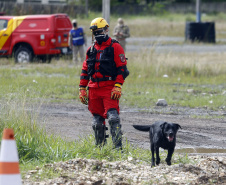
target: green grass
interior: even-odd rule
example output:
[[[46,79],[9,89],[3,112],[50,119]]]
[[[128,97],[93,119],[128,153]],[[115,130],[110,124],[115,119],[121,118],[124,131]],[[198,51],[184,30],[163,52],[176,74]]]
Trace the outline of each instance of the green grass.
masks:
[[[144,50],[139,53],[127,53],[128,61],[128,67],[130,74],[123,86],[122,90],[123,94],[121,100],[121,105],[126,105],[132,107],[148,108],[154,106],[158,99],[165,99],[170,106],[202,107],[217,110],[225,109],[226,95],[225,97],[226,81],[226,63],[223,61],[226,56],[224,53],[218,54],[204,54],[164,53],[156,53],[153,48],[151,52]],[[31,99],[42,98],[56,102],[68,100],[75,100],[79,101],[78,96],[78,89],[81,69],[81,65],[75,66],[68,60],[62,60],[60,61],[53,61],[52,65],[42,64],[31,64],[23,67],[13,64],[4,64],[0,70],[0,79],[1,83],[0,98],[3,99],[7,96],[15,97],[19,94],[24,94]],[[167,74],[169,77],[162,77]]]
[[[140,53],[128,53],[127,57],[129,58],[128,63],[128,67],[131,73],[123,87],[122,103],[132,106],[145,107],[150,107],[154,106],[158,99],[166,99],[169,105],[175,105],[191,107],[208,107],[212,109],[225,109],[226,96],[224,92],[226,87],[226,65],[222,60],[225,54],[220,55],[208,54],[203,55],[197,54],[182,54],[184,53],[176,54],[171,53],[165,54],[161,54],[145,51]],[[162,77],[168,74],[167,78]],[[189,92],[191,88],[193,92]]]
[[[76,83],[78,88],[79,77],[80,73],[79,75],[80,70],[75,70],[75,68],[71,68],[62,66],[58,67],[54,67],[49,65],[29,65],[25,68],[19,69],[13,69],[13,66],[6,68],[1,69],[1,87],[0,97],[2,98],[9,93],[26,93],[28,97],[32,96],[37,98],[41,98],[46,97],[52,99],[71,99],[75,98],[75,94],[77,94]]]

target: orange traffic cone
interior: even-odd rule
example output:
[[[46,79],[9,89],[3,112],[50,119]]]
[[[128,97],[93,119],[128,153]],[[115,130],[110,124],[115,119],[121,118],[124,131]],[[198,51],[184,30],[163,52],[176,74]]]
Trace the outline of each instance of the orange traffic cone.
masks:
[[[1,143],[0,160],[0,185],[22,185],[21,174],[20,176],[19,165],[19,159],[17,149],[16,142],[14,138],[14,134],[13,129],[4,129]]]

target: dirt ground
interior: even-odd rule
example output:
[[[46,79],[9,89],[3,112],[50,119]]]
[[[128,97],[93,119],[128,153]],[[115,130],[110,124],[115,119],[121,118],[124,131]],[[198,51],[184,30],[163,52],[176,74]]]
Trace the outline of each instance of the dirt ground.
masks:
[[[156,121],[161,120],[181,124],[182,129],[178,131],[177,140],[176,152],[187,152],[195,155],[199,153],[212,156],[215,155],[222,155],[226,156],[226,114],[225,110],[219,111],[213,111],[206,109],[194,109],[178,107],[157,107],[157,106],[150,109],[142,110],[125,107],[121,107],[120,112],[123,133],[129,142],[135,145],[146,149],[150,149],[149,137],[148,133],[135,130],[132,126],[133,124],[148,125]],[[92,116],[88,110],[86,105],[84,105],[79,102],[74,102],[72,103],[51,103],[42,105],[41,109],[39,112],[48,132],[59,135],[68,140],[76,140],[93,132],[91,126],[92,120]],[[219,116],[222,118],[210,119],[200,119],[201,115],[203,116],[214,117]]]

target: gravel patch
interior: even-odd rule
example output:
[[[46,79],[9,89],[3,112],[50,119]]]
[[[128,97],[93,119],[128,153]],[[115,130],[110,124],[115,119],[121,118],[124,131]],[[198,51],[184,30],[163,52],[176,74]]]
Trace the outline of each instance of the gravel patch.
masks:
[[[166,164],[161,164],[157,167],[151,168],[151,164],[140,161],[133,160],[132,158],[128,158],[128,160],[124,161],[108,162],[104,160],[100,161],[91,159],[74,159],[64,162],[60,162],[52,164],[47,164],[42,168],[37,167],[37,169],[28,172],[23,180],[23,185],[89,185],[87,184],[96,185],[100,185],[104,184],[109,185],[132,185],[155,184],[222,184],[226,183],[226,157],[215,157],[193,156],[189,159],[196,164],[176,164],[168,167]],[[59,174],[59,176],[53,179],[49,179],[42,181],[33,182],[28,180],[35,176],[37,177],[43,173],[47,169],[51,169]]]

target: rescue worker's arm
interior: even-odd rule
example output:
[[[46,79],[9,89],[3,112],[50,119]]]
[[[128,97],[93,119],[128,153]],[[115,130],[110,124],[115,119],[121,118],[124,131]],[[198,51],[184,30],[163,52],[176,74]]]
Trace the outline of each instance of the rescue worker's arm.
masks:
[[[88,104],[88,97],[86,87],[80,87],[79,90],[79,97],[81,102],[86,105]]]
[[[111,97],[113,99],[114,99],[118,100],[121,96],[121,88],[123,84],[125,79],[128,75],[129,74],[126,74],[128,71],[126,66],[127,62],[125,56],[123,48],[117,43],[115,43],[114,46],[114,60],[116,64],[117,69],[117,73],[115,83],[115,85],[112,90]]]
[[[88,58],[87,54],[86,53],[86,58],[84,62],[83,63],[82,71],[80,77],[80,82],[79,87],[86,87],[88,84],[89,80],[88,71],[88,67],[87,62],[86,62]],[[87,52],[89,50],[88,48]]]
[[[79,96],[80,100],[82,103],[87,105],[88,103],[88,97],[86,88],[88,84],[89,80],[88,71],[87,73],[88,69],[87,63],[86,61],[88,57],[86,54],[86,59],[83,63],[82,71],[80,77],[79,92]]]
[[[126,69],[127,69],[126,67],[127,63],[124,51],[120,44],[118,43],[114,43],[115,47],[114,48],[114,60],[116,64],[117,72],[116,78],[115,82],[118,84],[124,85],[123,84],[126,76],[125,72],[126,74]]]

